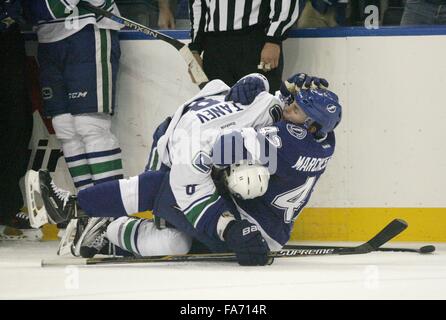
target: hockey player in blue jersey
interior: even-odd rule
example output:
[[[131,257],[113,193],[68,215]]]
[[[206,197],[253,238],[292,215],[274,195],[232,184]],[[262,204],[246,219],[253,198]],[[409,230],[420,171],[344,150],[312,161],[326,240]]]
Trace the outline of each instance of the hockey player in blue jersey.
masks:
[[[266,143],[267,148],[277,151],[277,170],[270,180],[270,184],[265,194],[258,198],[250,200],[233,199],[233,205],[218,217],[212,234],[200,231],[193,227],[182,212],[174,208],[175,202],[169,183],[168,174],[161,172],[148,172],[135,178],[139,183],[138,189],[140,196],[133,194],[124,195],[126,187],[131,181],[120,180],[119,184],[106,184],[85,190],[78,194],[78,203],[91,216],[119,216],[143,210],[151,209],[177,228],[154,231],[154,226],[146,221],[123,217],[110,224],[107,229],[107,236],[110,241],[124,250],[140,255],[185,253],[189,250],[191,237],[197,239],[213,251],[235,251],[241,265],[265,265],[268,251],[278,249],[288,241],[294,219],[307,202],[315,183],[323,172],[334,150],[334,128],[341,120],[341,108],[336,95],[325,89],[303,90],[291,93],[284,87],[282,95],[285,99],[284,120],[271,127],[262,128],[257,132],[249,128],[234,131],[225,135],[231,140],[238,139],[247,150],[243,154],[250,155],[246,142],[258,139],[260,143]],[[49,202],[47,206],[48,213],[52,220],[66,219],[67,214],[76,206],[75,201],[66,194],[62,198],[59,191],[51,182],[49,176],[40,172],[40,185],[49,196],[60,203],[64,210],[54,210]],[[232,163],[218,163],[218,159],[214,159],[214,165],[229,165]],[[224,136],[216,143],[215,148],[220,148]],[[300,83],[299,77],[292,77],[291,82]],[[104,199],[105,194],[114,194],[117,196]],[[248,96],[242,94],[237,97],[244,100]],[[165,244],[155,246],[156,241]],[[247,185],[248,190],[256,185]],[[101,232],[103,240],[105,232]]]
[[[284,109],[283,119],[272,126],[260,129],[256,134],[265,137],[270,146],[277,149],[277,169],[269,180],[268,188],[265,194],[254,199],[241,199],[235,196],[231,197],[241,218],[259,226],[262,235],[268,244],[270,250],[279,250],[286,244],[289,239],[295,220],[310,198],[314,187],[324,171],[335,150],[335,135],[333,130],[339,123],[341,119],[341,107],[335,94],[327,90],[302,90],[294,96],[295,102]],[[238,133],[221,138],[236,138]],[[245,134],[243,140],[250,138]]]

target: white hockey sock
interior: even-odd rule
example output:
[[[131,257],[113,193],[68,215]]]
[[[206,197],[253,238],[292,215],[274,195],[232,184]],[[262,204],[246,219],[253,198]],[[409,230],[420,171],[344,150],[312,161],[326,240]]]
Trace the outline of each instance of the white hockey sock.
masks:
[[[170,228],[158,230],[152,220],[122,217],[109,224],[107,231],[107,237],[111,243],[125,250],[140,256],[164,255],[185,254],[189,252],[192,242],[192,238],[175,229]]]
[[[110,115],[93,113],[94,114],[83,114],[74,116],[76,131],[82,138],[87,155],[87,159],[92,175],[93,181],[95,184],[116,179],[123,178],[123,172],[121,156],[121,151],[118,140],[111,131],[111,119]]]
[[[76,132],[74,124],[74,117],[70,114],[63,114],[57,116],[52,119],[52,123],[57,137],[61,142],[65,160],[77,191],[84,189],[93,185],[92,175],[89,167],[85,148],[80,136]]]

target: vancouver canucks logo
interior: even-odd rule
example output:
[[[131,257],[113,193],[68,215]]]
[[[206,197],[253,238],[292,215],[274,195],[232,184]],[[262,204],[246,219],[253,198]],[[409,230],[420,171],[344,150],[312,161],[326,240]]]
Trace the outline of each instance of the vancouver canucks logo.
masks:
[[[335,105],[331,104],[327,106],[327,111],[330,113],[335,113],[337,109],[337,107]]]
[[[269,109],[269,113],[272,119],[273,119],[273,123],[280,121],[282,117],[282,111],[281,107],[277,104],[275,104]]]
[[[300,140],[304,139],[305,138],[307,134],[307,130],[301,127],[291,124],[287,124],[287,129],[290,134],[296,138]]]
[[[40,90],[42,90],[42,97],[44,100],[48,100],[53,98],[53,92],[52,88],[48,87],[44,87]]]

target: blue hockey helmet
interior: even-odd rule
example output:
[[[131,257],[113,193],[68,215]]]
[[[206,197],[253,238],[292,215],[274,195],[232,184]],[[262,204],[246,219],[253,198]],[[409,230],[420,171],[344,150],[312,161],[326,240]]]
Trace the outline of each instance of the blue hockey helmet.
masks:
[[[342,115],[342,107],[339,103],[339,99],[336,94],[326,89],[311,89],[309,90],[300,90],[295,96],[295,100],[308,117],[306,124],[309,125],[315,125],[320,133],[326,134],[334,130],[335,127],[340,123]]]

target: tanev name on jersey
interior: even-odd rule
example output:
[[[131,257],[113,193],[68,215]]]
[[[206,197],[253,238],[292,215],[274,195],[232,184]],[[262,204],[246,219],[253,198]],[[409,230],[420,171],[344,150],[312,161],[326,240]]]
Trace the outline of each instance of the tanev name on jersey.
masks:
[[[233,103],[226,103],[217,106],[211,107],[207,109],[203,110],[200,110],[200,112],[196,112],[196,116],[198,117],[202,124],[221,117],[222,116],[226,116],[227,114],[231,114],[235,112],[239,112],[245,110]]]
[[[295,165],[291,166],[298,171],[308,172],[312,172],[321,171],[325,169],[331,157],[323,158],[314,158],[310,157],[300,156],[298,160]]]

